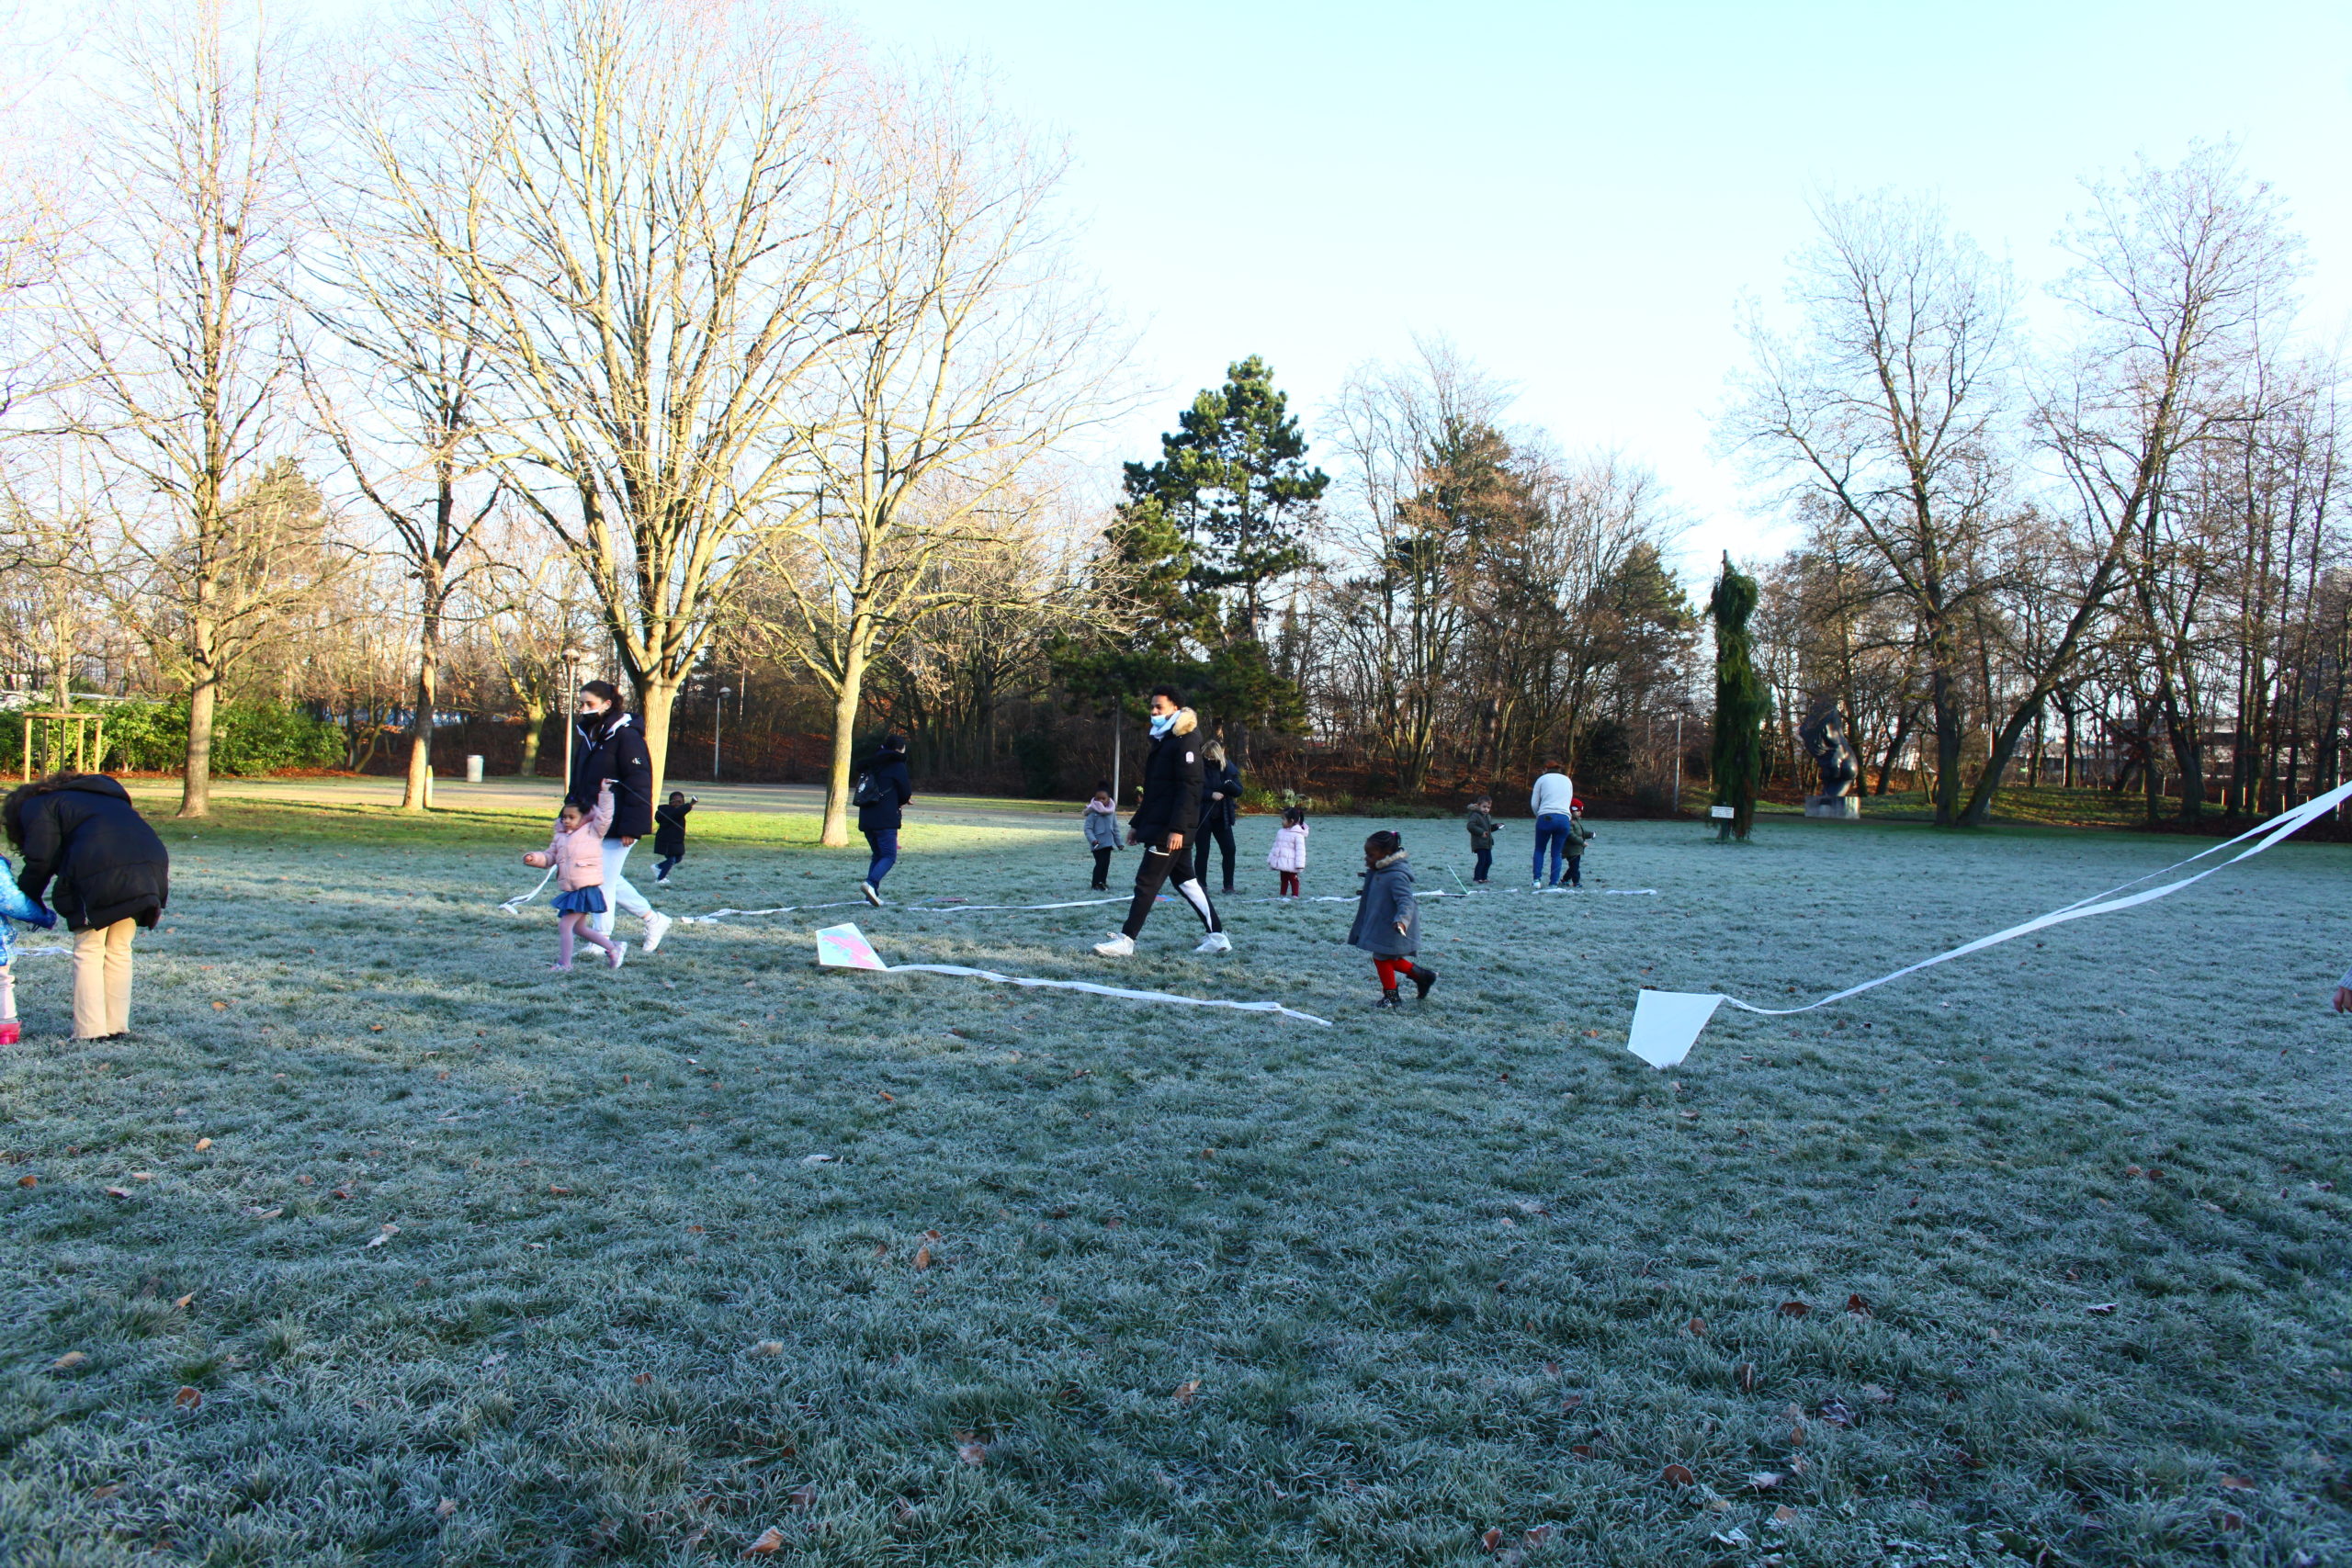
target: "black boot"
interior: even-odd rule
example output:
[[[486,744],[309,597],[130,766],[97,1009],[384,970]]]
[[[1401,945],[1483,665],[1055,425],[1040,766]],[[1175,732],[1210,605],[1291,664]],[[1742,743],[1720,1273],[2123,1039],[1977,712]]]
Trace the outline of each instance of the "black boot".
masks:
[[[1417,963],[1409,973],[1417,990],[1417,999],[1425,999],[1438,978],[1436,972],[1429,966]]]
[[[1385,990],[1380,1000],[1374,1004],[1375,1010],[1401,1009],[1401,1002],[1398,991],[1393,987]]]

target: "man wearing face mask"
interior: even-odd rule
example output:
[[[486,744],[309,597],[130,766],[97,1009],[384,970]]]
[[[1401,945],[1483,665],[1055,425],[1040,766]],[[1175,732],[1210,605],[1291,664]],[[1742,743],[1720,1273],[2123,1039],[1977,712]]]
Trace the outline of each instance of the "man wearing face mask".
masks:
[[[1102,956],[1122,957],[1135,953],[1135,938],[1140,933],[1163,885],[1170,883],[1200,918],[1206,932],[1195,952],[1214,953],[1232,951],[1220,919],[1194,869],[1193,846],[1186,836],[1199,822],[1204,774],[1195,713],[1182,705],[1180,693],[1170,685],[1155,687],[1150,698],[1152,744],[1143,765],[1143,797],[1129,825],[1128,841],[1145,846],[1128,916],[1120,933],[1093,949]]]
[[[610,935],[616,910],[642,918],[645,930],[640,951],[649,955],[657,950],[673,921],[653,908],[622,874],[633,843],[652,830],[653,779],[650,753],[641,730],[624,708],[618,689],[609,682],[595,679],[582,685],[578,699],[578,723],[567,802],[592,810],[603,781],[613,780],[614,811],[602,845],[603,888],[608,903],[594,923],[599,934]]]

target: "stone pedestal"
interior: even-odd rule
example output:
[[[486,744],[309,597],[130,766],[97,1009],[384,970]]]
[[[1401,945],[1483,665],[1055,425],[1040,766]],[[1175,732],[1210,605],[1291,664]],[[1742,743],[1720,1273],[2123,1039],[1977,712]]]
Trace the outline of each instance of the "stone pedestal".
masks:
[[[1861,816],[1859,797],[1852,795],[1807,795],[1804,804],[1804,811],[1806,818],[1827,820],[1859,821]]]

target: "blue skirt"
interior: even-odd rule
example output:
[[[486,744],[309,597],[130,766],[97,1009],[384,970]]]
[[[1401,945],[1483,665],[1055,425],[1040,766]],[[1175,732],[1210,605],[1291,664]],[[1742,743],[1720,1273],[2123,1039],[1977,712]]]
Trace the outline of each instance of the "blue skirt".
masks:
[[[554,899],[552,907],[558,913],[576,913],[601,914],[605,912],[607,908],[601,887],[587,887],[561,893]]]

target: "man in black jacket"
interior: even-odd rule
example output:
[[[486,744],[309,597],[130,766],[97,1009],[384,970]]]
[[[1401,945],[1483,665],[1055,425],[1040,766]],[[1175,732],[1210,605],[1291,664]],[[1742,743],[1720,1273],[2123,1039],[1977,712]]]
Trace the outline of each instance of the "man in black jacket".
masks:
[[[1198,828],[1204,773],[1198,744],[1196,717],[1173,686],[1156,686],[1150,699],[1152,742],[1143,766],[1143,797],[1130,823],[1128,841],[1145,846],[1128,916],[1120,933],[1093,948],[1102,956],[1128,957],[1164,883],[1171,883],[1202,920],[1206,933],[1196,952],[1225,953],[1232,951],[1218,915],[1196,874],[1188,831]]]
[[[903,807],[911,800],[910,773],[906,761],[907,740],[903,734],[888,734],[856,779],[854,797],[858,807],[860,831],[869,843],[870,858],[868,873],[860,885],[861,894],[870,905],[882,906],[878,886],[898,858],[898,835],[903,824]]]
[[[605,910],[594,919],[598,933],[610,935],[617,910],[639,916],[645,921],[641,952],[651,954],[660,945],[673,921],[653,908],[622,874],[631,847],[653,829],[653,777],[650,753],[641,729],[624,709],[617,687],[599,679],[582,685],[572,766],[566,801],[593,811],[603,781],[614,782],[614,814],[602,844]]]

